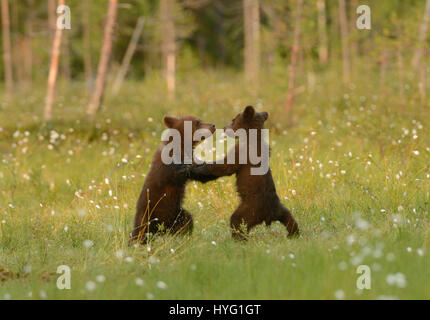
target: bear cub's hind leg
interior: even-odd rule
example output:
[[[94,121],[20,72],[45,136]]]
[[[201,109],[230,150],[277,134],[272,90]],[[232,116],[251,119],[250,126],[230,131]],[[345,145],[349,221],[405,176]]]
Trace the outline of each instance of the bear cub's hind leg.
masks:
[[[232,237],[237,240],[247,240],[247,236],[250,230],[255,226],[262,222],[254,216],[250,216],[249,211],[253,210],[241,205],[232,215],[230,221],[230,225],[232,232]],[[246,230],[243,230],[243,223],[246,227]]]
[[[193,229],[193,222],[192,215],[186,210],[182,208],[181,207],[180,211],[176,217],[174,222],[171,228],[170,229],[170,233],[173,234],[180,233],[187,234],[191,234]]]
[[[276,220],[282,223],[286,228],[288,232],[288,237],[297,236],[299,235],[299,231],[298,224],[295,220],[290,211],[282,205],[281,205],[278,210],[277,215],[276,213],[275,220]]]

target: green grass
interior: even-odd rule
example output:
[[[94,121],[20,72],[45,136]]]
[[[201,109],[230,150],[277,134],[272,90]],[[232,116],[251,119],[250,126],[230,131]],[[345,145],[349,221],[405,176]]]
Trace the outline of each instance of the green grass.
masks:
[[[284,106],[287,82],[280,71],[261,79],[259,89],[243,84],[242,75],[228,72],[197,72],[179,77],[177,97],[174,102],[167,101],[162,81],[155,76],[142,82],[128,82],[116,98],[109,93],[94,125],[85,122],[84,111],[88,99],[82,84],[59,85],[54,122],[44,125],[41,119],[45,89],[39,88],[23,93],[12,103],[2,102],[0,112],[0,267],[10,271],[0,271],[0,298],[97,299],[334,299],[336,295],[348,299],[372,299],[388,297],[430,299],[430,256],[428,251],[430,242],[430,108],[419,103],[418,91],[410,77],[406,108],[402,108],[394,74],[384,93],[378,88],[378,77],[370,70],[348,88],[341,87],[337,74],[328,72],[316,73],[316,86],[297,96],[293,113],[294,125],[288,127]],[[233,177],[223,178],[209,184],[188,183],[184,207],[194,214],[195,228],[191,237],[160,236],[147,247],[127,247],[128,234],[131,230],[135,204],[163,128],[161,119],[164,114],[193,114],[222,127],[247,104],[255,104],[259,110],[268,110],[271,147],[271,167],[279,196],[298,220],[302,233],[300,239],[287,239],[285,230],[278,224],[256,227],[247,243],[234,242],[230,237],[229,218],[238,203]],[[371,268],[371,290],[356,290],[357,267],[364,264]],[[58,290],[56,268],[66,264],[72,269],[71,290]],[[386,276],[401,272],[406,280],[406,286],[389,285]],[[90,280],[96,284],[94,291],[87,289]],[[91,240],[92,247],[84,247],[85,240]],[[159,281],[165,282],[167,288],[160,288]]]

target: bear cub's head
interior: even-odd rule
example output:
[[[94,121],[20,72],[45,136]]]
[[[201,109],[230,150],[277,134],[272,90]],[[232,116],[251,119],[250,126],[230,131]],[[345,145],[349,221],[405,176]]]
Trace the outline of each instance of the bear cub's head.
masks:
[[[213,124],[204,122],[199,118],[192,116],[164,116],[163,121],[167,128],[171,129],[175,129],[179,131],[181,137],[184,138],[185,123],[191,124],[191,133],[193,137],[196,131],[200,129],[205,129],[209,130],[213,134],[215,131],[215,125]],[[193,141],[193,146],[200,141]]]
[[[239,129],[246,129],[244,130],[253,129],[261,129],[264,127],[264,123],[268,118],[268,112],[256,112],[253,106],[247,106],[244,111],[240,113],[234,118],[230,124],[224,127],[224,131],[230,129],[234,131],[234,132]]]

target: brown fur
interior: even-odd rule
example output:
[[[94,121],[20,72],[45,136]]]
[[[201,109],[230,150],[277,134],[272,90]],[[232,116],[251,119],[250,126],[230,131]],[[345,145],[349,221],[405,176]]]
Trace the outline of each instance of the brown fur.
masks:
[[[277,194],[270,169],[263,175],[251,175],[250,170],[253,165],[249,161],[245,164],[239,164],[238,158],[239,152],[239,143],[236,143],[235,150],[235,164],[227,164],[227,156],[224,160],[224,164],[206,164],[202,166],[192,168],[190,176],[201,178],[206,175],[209,181],[212,176],[220,177],[236,174],[236,183],[241,202],[231,217],[230,223],[232,230],[233,238],[246,239],[246,234],[255,226],[264,222],[269,225],[274,221],[278,221],[284,224],[290,236],[299,234],[298,225],[289,210],[283,206]],[[225,127],[224,130],[229,128],[235,131],[240,128],[244,129],[249,133],[248,129],[262,129],[268,116],[267,112],[255,112],[254,107],[248,106],[243,112],[239,114],[233,119],[231,124]],[[260,140],[261,130],[258,133],[257,153],[261,155],[261,144]],[[246,226],[246,233],[239,227],[243,222]],[[249,151],[249,141],[247,142]]]
[[[182,208],[182,202],[184,195],[186,182],[188,178],[188,172],[184,168],[189,166],[181,164],[173,164],[167,165],[162,162],[161,157],[162,148],[169,142],[162,142],[155,154],[148,174],[138,200],[134,222],[134,228],[131,236],[130,243],[136,241],[144,243],[159,230],[160,226],[164,225],[164,230],[168,230],[173,234],[180,232],[191,232],[193,227],[192,215],[186,210]],[[192,121],[192,135],[198,129],[209,129],[212,133],[216,130],[214,124],[204,123],[198,118],[191,116],[173,117],[165,116],[163,120],[165,124],[168,128],[177,129],[181,134],[181,138],[182,161],[184,158],[184,120]],[[203,177],[203,182],[207,181],[208,177]],[[197,174],[194,179],[199,180]]]

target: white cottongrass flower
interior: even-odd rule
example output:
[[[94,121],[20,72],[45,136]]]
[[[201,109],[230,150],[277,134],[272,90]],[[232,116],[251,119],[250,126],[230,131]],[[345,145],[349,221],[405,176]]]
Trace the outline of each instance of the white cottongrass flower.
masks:
[[[168,288],[166,287],[168,287],[166,283],[162,281],[158,281],[156,285],[157,285],[157,287],[164,290]]]
[[[357,217],[356,222],[356,227],[361,230],[367,230],[369,227],[369,223],[365,220],[360,217]]]
[[[146,295],[147,299],[151,300],[154,299],[154,295],[153,294],[148,292]]]
[[[406,279],[403,273],[397,272],[399,273],[388,274],[386,278],[386,282],[390,285],[394,285],[400,288],[402,288],[406,287],[407,281],[406,283]]]
[[[353,236],[352,234],[348,236],[347,238],[347,242],[350,246],[351,245],[355,242],[355,238],[354,235]]]
[[[345,299],[345,294],[343,290],[339,290],[335,291],[334,295],[337,300],[341,300]]]
[[[106,282],[105,281],[106,279],[104,275],[100,275],[96,276],[96,281],[100,283]]]
[[[395,259],[395,255],[392,253],[388,253],[386,256],[387,261],[394,261]]]
[[[85,248],[89,248],[93,246],[94,244],[95,243],[91,240],[88,239],[83,241],[83,245]]]
[[[119,250],[115,252],[115,256],[119,259],[122,259],[124,255],[124,251],[123,250]]]
[[[144,284],[144,280],[138,277],[135,279],[135,284],[138,286],[143,286]]]
[[[88,281],[85,286],[86,290],[89,291],[94,291],[96,288],[96,283],[92,281]]]
[[[156,257],[154,256],[150,256],[148,260],[149,263],[154,264],[159,262],[160,260]]]
[[[47,295],[45,291],[44,290],[40,290],[39,295],[42,299],[46,299],[47,297]]]
[[[343,271],[347,269],[348,264],[344,261],[343,261],[338,264],[338,268]]]
[[[380,295],[382,296],[378,296],[377,299],[378,300],[397,300],[399,299],[395,296],[394,296]]]
[[[32,269],[31,266],[32,265],[25,265],[23,269],[24,273],[29,274],[30,274]]]
[[[363,257],[359,255],[355,255],[357,256],[352,257],[350,261],[351,264],[355,266],[356,266],[362,263],[363,259]]]

